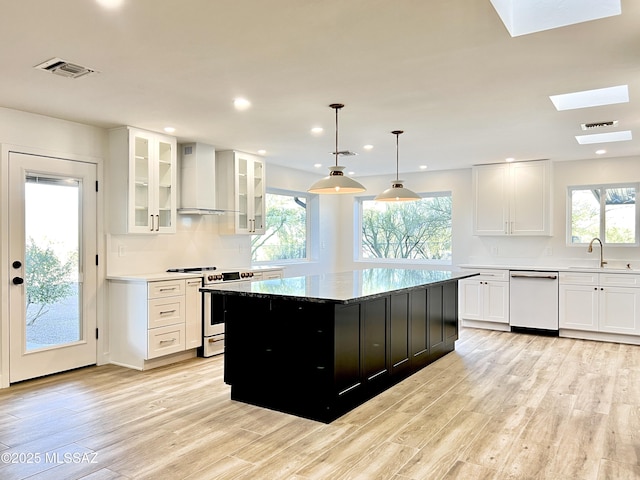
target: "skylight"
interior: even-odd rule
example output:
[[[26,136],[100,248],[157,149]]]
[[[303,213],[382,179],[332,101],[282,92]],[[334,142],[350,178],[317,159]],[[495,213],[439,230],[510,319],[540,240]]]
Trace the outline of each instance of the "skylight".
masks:
[[[628,85],[621,85],[619,86],[597,89],[552,96],[549,97],[558,111],[575,109],[629,102]]]
[[[604,18],[621,14],[621,0],[566,0],[562,1],[554,0],[491,0],[492,4],[512,37],[523,35],[584,22]]]
[[[604,143],[632,140],[632,132],[628,130],[624,131],[614,132],[577,136],[575,137],[579,144],[583,145],[587,144]]]

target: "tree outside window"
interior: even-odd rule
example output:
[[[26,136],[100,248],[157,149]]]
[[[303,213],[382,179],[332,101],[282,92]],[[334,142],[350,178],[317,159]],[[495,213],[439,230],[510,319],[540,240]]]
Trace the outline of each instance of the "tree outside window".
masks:
[[[377,202],[370,200],[361,200],[361,259],[396,259],[438,261],[451,261],[451,210],[452,202],[451,195],[447,193],[427,196],[416,202]]]
[[[252,237],[252,262],[267,262],[285,260],[307,259],[307,214],[308,197],[302,195],[266,193],[266,226],[264,235],[256,235]]]

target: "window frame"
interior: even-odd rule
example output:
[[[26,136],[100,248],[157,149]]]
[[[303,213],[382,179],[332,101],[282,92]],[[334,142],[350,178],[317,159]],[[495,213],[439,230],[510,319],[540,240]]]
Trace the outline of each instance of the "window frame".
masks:
[[[453,251],[449,259],[432,260],[428,259],[382,258],[363,258],[362,237],[363,207],[364,202],[374,200],[375,195],[371,196],[357,196],[354,205],[354,217],[358,220],[354,222],[355,231],[354,234],[354,261],[364,263],[375,263],[384,264],[407,265],[413,264],[422,265],[452,265],[453,259]],[[440,197],[451,197],[451,241],[453,250],[453,234],[454,229],[453,220],[453,191],[437,191],[435,192],[427,192],[417,193],[422,199]],[[407,202],[401,202],[406,204]]]
[[[583,248],[589,244],[585,242],[576,243],[572,242],[572,227],[573,211],[572,192],[579,190],[601,190],[625,188],[634,188],[636,192],[635,215],[635,230],[634,235],[635,239],[635,243],[614,243],[606,242],[605,238],[606,226],[606,206],[605,195],[601,195],[600,208],[600,217],[598,237],[605,246],[614,247],[635,247],[640,246],[640,208],[638,208],[638,195],[640,192],[640,182],[627,182],[623,183],[603,184],[571,185],[567,186],[566,195],[566,221],[565,225],[566,235],[566,245],[570,247],[578,247]]]
[[[313,241],[312,241],[314,229],[313,226],[318,213],[317,195],[312,193],[283,189],[267,187],[265,194],[265,201],[266,203],[268,194],[295,197],[303,197],[307,199],[306,218],[305,233],[306,231],[306,243],[305,247],[306,253],[306,258],[284,259],[260,261],[255,261],[251,257],[251,265],[258,266],[296,264],[311,262],[313,257],[312,250]],[[265,202],[265,222],[268,206]],[[265,225],[265,234],[266,232],[266,223]]]

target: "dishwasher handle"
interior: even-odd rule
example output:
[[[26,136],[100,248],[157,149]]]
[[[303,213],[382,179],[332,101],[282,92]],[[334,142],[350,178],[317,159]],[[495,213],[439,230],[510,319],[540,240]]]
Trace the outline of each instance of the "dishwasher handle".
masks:
[[[558,275],[550,274],[530,274],[516,273],[512,273],[510,278],[522,278],[543,279],[556,280],[558,277]]]

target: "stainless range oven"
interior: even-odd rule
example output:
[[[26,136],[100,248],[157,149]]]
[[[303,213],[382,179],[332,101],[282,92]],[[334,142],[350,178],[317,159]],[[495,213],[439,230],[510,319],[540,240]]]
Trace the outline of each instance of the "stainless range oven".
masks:
[[[224,353],[224,304],[223,306],[224,297],[220,295],[213,295],[207,292],[203,292],[203,346],[200,351],[201,356],[208,357],[219,354]],[[204,286],[225,283],[251,282],[254,277],[253,271],[245,270],[224,270],[205,274],[203,280]]]

